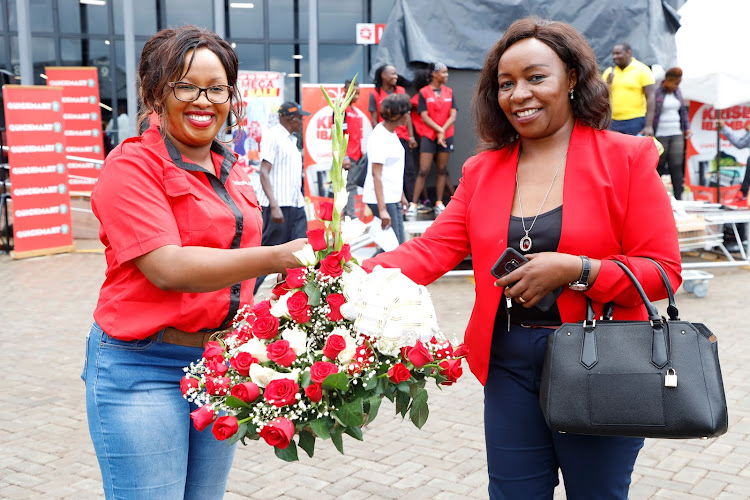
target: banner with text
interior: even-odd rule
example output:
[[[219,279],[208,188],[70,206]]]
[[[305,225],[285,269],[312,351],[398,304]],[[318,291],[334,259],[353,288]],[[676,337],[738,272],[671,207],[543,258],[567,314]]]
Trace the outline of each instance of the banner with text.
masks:
[[[695,200],[716,202],[716,193],[717,171],[716,167],[717,139],[716,110],[709,104],[692,101],[689,107],[689,118],[692,135],[686,146],[686,162],[685,183],[690,189]],[[737,149],[723,136],[721,136],[720,149],[720,173],[719,178],[722,202],[731,200],[737,192],[744,175],[748,156],[748,148]],[[750,103],[731,107],[721,111],[721,117],[731,129],[740,130],[750,125]]]
[[[66,139],[63,132],[63,90],[58,87],[5,85],[3,90],[9,157],[14,239],[14,258],[20,258],[73,251],[73,237],[71,229],[70,196],[68,189],[64,147]]]
[[[329,201],[333,195],[330,189],[329,173],[332,162],[332,151],[331,130],[333,119],[332,111],[320,89],[321,85],[306,84],[302,85],[302,106],[304,110],[310,112],[310,116],[303,117],[304,155],[304,194],[312,203],[317,212],[320,201]],[[363,152],[366,152],[367,139],[372,131],[372,127],[368,104],[374,85],[370,84],[361,84],[360,89],[360,95],[356,103],[352,104],[355,110],[362,119],[363,131],[361,144]],[[324,84],[323,88],[332,100],[340,99],[344,94],[346,90],[342,84]],[[358,217],[363,218],[363,205],[358,201],[356,210]],[[311,213],[307,219],[312,220]]]
[[[284,74],[279,72],[257,71],[239,71],[237,85],[239,89],[246,112],[245,120],[240,130],[241,138],[233,143],[233,147],[239,158],[238,165],[244,168],[250,178],[257,193],[261,190],[259,173],[260,169],[259,151],[262,136],[269,128],[278,123],[278,109],[284,101]]]
[[[104,153],[101,111],[99,105],[100,98],[97,67],[46,67],[47,86],[63,87],[62,103],[63,109],[63,129],[66,140],[66,157],[75,157],[66,159],[66,167],[68,174],[68,183],[72,191],[90,193],[98,178],[101,168],[101,163],[86,162],[86,159],[104,161]]]

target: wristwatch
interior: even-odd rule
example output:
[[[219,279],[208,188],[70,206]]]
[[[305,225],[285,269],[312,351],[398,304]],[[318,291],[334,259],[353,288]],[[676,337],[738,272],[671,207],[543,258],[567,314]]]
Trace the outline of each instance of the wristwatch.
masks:
[[[589,287],[589,279],[591,268],[591,264],[590,259],[586,256],[581,255],[580,257],[582,261],[582,269],[581,274],[577,281],[569,283],[569,289],[576,291],[586,291]]]

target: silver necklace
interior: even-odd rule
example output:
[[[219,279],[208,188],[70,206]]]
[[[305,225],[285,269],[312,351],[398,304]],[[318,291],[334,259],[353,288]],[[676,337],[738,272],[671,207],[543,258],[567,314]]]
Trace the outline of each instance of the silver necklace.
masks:
[[[562,164],[564,163],[567,156],[567,150],[556,169],[555,173],[543,200],[528,230],[525,225],[521,195],[518,180],[518,163],[520,159],[520,150],[517,161],[516,178],[515,176],[517,193],[519,200],[519,208],[521,216],[522,227],[526,235],[521,238],[519,246],[523,252],[528,252],[532,247],[532,240],[529,234],[533,227],[551,191]]]

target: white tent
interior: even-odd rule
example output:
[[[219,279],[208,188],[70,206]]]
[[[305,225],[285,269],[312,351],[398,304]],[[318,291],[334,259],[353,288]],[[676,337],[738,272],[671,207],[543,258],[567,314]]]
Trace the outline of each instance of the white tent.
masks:
[[[679,10],[681,26],[675,36],[678,64],[683,70],[683,79],[680,87],[684,98],[709,104],[720,110],[750,101],[750,66],[747,55],[748,43],[748,22],[750,22],[750,0],[690,0]]]

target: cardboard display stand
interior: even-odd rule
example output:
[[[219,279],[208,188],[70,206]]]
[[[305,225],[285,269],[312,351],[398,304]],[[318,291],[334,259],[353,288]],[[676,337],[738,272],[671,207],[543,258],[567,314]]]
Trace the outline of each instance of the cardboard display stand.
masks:
[[[8,144],[13,217],[14,258],[22,258],[73,251],[73,236],[71,228],[70,199],[65,162],[65,137],[63,131],[63,109],[62,104],[63,90],[59,87],[4,85],[3,92]]]

